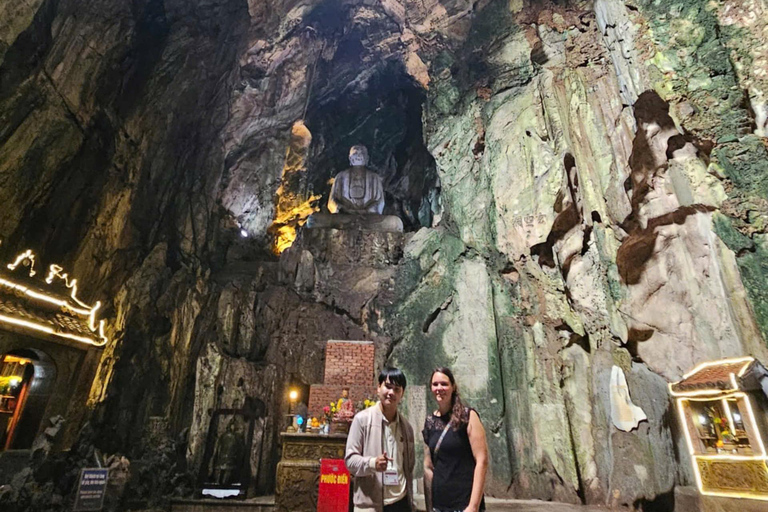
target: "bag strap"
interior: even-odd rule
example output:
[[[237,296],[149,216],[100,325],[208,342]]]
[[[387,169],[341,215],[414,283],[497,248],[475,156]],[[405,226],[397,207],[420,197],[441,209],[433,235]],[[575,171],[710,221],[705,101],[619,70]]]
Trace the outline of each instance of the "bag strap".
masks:
[[[436,458],[440,448],[445,436],[447,433],[450,427],[450,422],[448,422],[443,430],[443,431],[435,447],[434,454],[435,458]]]

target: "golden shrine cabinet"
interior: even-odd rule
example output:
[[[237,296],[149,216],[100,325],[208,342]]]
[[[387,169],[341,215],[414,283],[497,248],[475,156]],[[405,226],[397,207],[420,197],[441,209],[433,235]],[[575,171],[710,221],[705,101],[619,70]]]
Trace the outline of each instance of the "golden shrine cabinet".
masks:
[[[745,357],[704,363],[696,367],[679,381],[669,385],[670,391],[675,400],[682,428],[691,457],[697,486],[701,494],[707,495],[768,500],[768,457],[766,453],[766,442],[768,438],[768,371],[756,359]]]
[[[277,467],[275,503],[277,512],[315,512],[317,508],[318,488],[320,477],[320,459],[344,459],[347,434],[336,434],[324,435],[309,433],[281,433],[282,455]]]

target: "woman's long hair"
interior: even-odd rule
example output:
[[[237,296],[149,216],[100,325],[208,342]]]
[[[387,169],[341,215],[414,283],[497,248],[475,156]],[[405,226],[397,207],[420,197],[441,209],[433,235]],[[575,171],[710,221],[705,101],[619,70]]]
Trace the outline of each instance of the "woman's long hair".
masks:
[[[433,371],[430,377],[430,388],[435,373],[440,373],[447,376],[453,388],[453,392],[451,398],[451,418],[450,423],[453,429],[455,430],[468,424],[469,420],[469,410],[463,403],[460,397],[459,390],[452,372],[448,367],[436,367]]]

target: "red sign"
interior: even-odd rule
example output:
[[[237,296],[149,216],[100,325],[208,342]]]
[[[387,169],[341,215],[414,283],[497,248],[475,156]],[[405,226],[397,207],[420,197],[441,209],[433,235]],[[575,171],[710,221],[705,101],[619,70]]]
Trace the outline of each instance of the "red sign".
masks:
[[[320,477],[318,497],[317,512],[347,512],[349,507],[349,497],[350,475],[342,459],[321,459]]]

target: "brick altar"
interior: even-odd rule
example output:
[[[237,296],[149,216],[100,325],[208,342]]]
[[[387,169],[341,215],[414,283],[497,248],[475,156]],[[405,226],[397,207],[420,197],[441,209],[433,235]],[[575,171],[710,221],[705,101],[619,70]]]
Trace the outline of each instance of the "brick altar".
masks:
[[[326,345],[324,376],[324,383],[311,385],[310,389],[308,409],[311,416],[319,417],[323,414],[322,409],[331,402],[339,398],[344,387],[349,388],[349,397],[355,403],[369,397],[374,397],[376,391],[374,369],[375,345],[368,341],[357,341],[329,340]]]

